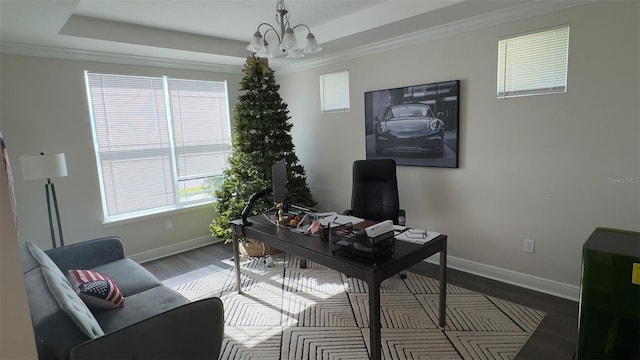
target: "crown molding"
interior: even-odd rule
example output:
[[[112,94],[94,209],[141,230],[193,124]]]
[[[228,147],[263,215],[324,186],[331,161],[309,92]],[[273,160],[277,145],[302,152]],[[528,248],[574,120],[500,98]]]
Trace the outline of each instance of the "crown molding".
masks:
[[[243,65],[228,65],[191,61],[170,59],[164,58],[113,53],[47,46],[5,42],[0,42],[0,53],[6,54],[42,57],[71,60],[78,60],[119,64],[146,66],[202,71],[226,73],[239,74],[242,70]]]
[[[336,53],[328,56],[316,59],[284,64],[275,68],[281,74],[285,74],[303,71],[339,62],[421,43],[462,33],[518,20],[581,5],[592,3],[601,0],[567,0],[563,1],[536,1],[465,19],[403,35],[383,40]]]
[[[561,1],[534,1],[493,12],[453,22],[443,25],[383,40],[315,59],[271,65],[281,74],[287,74],[316,68],[334,63],[417,44],[461,33],[531,17],[580,5],[592,3],[601,0],[565,0]],[[168,68],[238,74],[242,71],[244,59],[240,60],[243,64],[235,65],[230,65],[144,56],[47,46],[5,42],[0,42],[0,53],[72,60],[79,60],[110,63]]]

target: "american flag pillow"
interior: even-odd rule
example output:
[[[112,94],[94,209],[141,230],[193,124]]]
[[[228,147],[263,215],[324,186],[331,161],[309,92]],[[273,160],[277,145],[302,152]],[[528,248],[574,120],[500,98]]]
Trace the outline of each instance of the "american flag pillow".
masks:
[[[90,270],[68,270],[68,277],[74,289],[87,305],[95,308],[110,309],[124,306],[124,299],[122,294],[116,283],[106,276]]]

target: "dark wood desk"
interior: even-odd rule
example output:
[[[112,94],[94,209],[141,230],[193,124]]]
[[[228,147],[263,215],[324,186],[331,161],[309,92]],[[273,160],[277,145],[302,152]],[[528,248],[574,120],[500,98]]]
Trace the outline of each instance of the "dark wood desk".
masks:
[[[444,328],[446,316],[446,272],[447,236],[443,234],[422,245],[396,240],[394,257],[386,260],[380,261],[374,265],[337,255],[331,253],[329,243],[321,241],[319,237],[304,235],[293,232],[283,227],[277,227],[260,215],[247,219],[253,224],[249,226],[242,225],[242,220],[232,220],[234,258],[238,291],[241,294],[241,287],[238,243],[240,239],[246,236],[307,260],[312,261],[355,278],[363,280],[367,283],[369,296],[370,359],[381,360],[381,356],[380,283],[386,279],[439,252],[440,256],[439,285],[439,325]]]

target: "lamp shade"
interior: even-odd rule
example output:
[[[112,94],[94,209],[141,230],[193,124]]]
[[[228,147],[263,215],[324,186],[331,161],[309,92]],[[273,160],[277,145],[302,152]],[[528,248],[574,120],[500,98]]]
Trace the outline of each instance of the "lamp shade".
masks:
[[[286,57],[290,59],[293,58],[300,58],[305,56],[300,48],[295,48],[297,49],[289,49],[289,50]]]
[[[297,49],[298,47],[297,41],[294,33],[291,27],[288,27],[285,31],[285,32],[284,36],[282,40],[281,47],[284,50],[290,50]]]
[[[256,31],[253,36],[251,40],[249,45],[247,47],[248,50],[255,53],[259,52],[263,52],[265,51],[265,47],[263,42],[263,38],[260,32]]]
[[[303,51],[304,54],[313,54],[321,51],[322,49],[317,42],[316,38],[313,34],[309,32],[306,37],[307,43],[305,48]]]
[[[66,158],[64,153],[58,153],[56,154],[28,155],[20,155],[20,159],[23,179],[27,180],[34,179],[47,179],[57,177],[63,177],[67,176]]]
[[[264,49],[259,51],[255,53],[255,56],[261,58],[271,58],[272,56],[270,51],[270,47],[267,41],[265,39],[264,41]]]

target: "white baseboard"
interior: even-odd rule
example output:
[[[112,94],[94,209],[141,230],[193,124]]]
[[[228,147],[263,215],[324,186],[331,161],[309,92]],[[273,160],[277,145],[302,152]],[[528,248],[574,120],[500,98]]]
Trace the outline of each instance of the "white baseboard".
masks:
[[[451,256],[447,256],[447,266],[450,268],[521,287],[548,294],[573,301],[578,301],[580,287],[527,274],[501,268]],[[143,263],[223,241],[209,236],[203,236],[174,244],[131,255],[129,257],[137,262]],[[430,263],[439,264],[439,256],[437,255],[424,260]]]
[[[130,255],[129,257],[133,260],[139,263],[142,263],[158,259],[208,245],[223,241],[209,236],[200,237],[165,246],[147,251]]]
[[[577,302],[579,299],[579,294],[580,288],[577,286],[510,270],[451,256],[447,256],[447,267],[502,282],[540,292]],[[439,264],[439,255],[424,260],[430,263]]]

